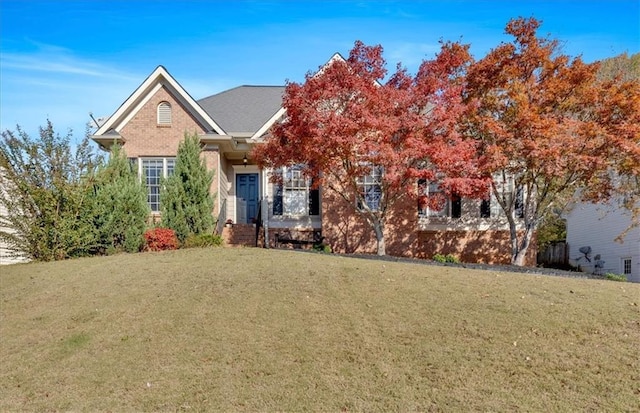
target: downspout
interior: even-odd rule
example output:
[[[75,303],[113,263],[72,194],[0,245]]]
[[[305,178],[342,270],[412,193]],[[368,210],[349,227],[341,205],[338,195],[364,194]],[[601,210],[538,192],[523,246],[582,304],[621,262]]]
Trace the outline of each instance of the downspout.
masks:
[[[264,242],[265,248],[269,249],[269,230],[268,232],[269,224],[268,198],[267,193],[267,175],[264,170],[261,171],[262,181],[262,193],[263,195],[261,200],[262,206],[261,211],[262,209],[262,219],[264,230]]]
[[[220,149],[218,148],[216,152],[217,154],[217,162],[218,170],[216,174],[217,182],[217,188],[218,194],[217,199],[218,217],[220,216],[222,211],[221,210],[222,203],[221,196],[222,193],[221,188],[221,174],[222,168],[221,164]]]

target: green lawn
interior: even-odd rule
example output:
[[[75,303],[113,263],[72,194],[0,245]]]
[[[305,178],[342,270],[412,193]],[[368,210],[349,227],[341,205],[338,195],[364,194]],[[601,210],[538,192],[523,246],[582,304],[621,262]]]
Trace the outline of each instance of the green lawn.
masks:
[[[506,273],[360,259],[278,250],[219,248],[103,257],[0,267],[0,411],[445,411],[576,411],[640,411],[640,285],[607,281]]]

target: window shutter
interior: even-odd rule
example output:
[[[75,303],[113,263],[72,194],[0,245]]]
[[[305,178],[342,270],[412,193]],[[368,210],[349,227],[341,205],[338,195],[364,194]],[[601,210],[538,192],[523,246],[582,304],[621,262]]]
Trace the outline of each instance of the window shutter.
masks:
[[[451,218],[461,218],[462,212],[462,206],[461,197],[455,194],[452,196],[451,203]]]
[[[320,215],[320,207],[319,190],[317,189],[310,189],[309,192],[309,215],[315,216]]]
[[[482,200],[480,207],[480,217],[483,218],[490,218],[491,216],[491,200],[489,199],[485,199],[487,200]]]
[[[273,216],[274,215],[280,216],[283,215],[283,186],[280,184],[275,184],[274,187]]]
[[[172,121],[171,116],[172,115],[171,110],[171,105],[167,102],[162,102],[158,105],[157,114],[157,121],[158,125],[171,125]]]

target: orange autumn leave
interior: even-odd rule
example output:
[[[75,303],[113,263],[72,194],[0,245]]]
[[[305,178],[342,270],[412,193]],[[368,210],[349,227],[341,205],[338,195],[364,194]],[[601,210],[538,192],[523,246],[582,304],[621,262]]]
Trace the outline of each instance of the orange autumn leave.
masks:
[[[338,194],[352,205],[354,212],[364,217],[376,235],[379,254],[385,254],[384,231],[388,211],[403,197],[415,197],[418,179],[438,182],[445,197],[455,196],[486,198],[490,189],[504,213],[511,235],[512,263],[522,264],[536,229],[547,210],[561,206],[578,191],[587,200],[606,199],[622,191],[638,194],[637,182],[640,171],[640,87],[637,80],[602,80],[597,77],[598,65],[560,54],[557,41],[535,35],[540,25],[537,20],[520,18],[508,22],[506,30],[515,40],[499,45],[477,62],[468,53],[469,46],[445,41],[434,60],[424,61],[414,77],[399,65],[388,78],[381,46],[367,46],[358,40],[347,59],[336,57],[316,73],[308,73],[303,83],[288,82],[284,97],[285,119],[274,127],[265,144],[257,147],[253,155],[262,168],[275,168],[296,164],[304,165],[304,172],[315,184]],[[358,179],[372,172],[372,168],[379,168],[380,198],[376,209],[367,208],[364,197],[357,189]],[[503,183],[513,181],[512,191],[503,191]],[[426,201],[437,207],[443,199],[432,198]]]
[[[537,20],[520,18],[509,22],[505,31],[515,38],[513,43],[501,44],[469,68],[467,75],[467,101],[476,103],[467,114],[467,134],[479,140],[478,157],[482,159],[482,169],[492,176],[515,176],[517,186],[524,190],[524,221],[520,227],[514,218],[515,199],[501,198],[494,184],[493,189],[510,223],[513,263],[522,264],[535,230],[548,209],[561,206],[579,190],[583,200],[605,200],[622,188],[615,183],[622,176],[638,176],[640,161],[640,89],[638,81],[598,80],[599,63],[585,64],[579,57],[572,59],[560,53],[557,40],[535,37],[540,24]]]

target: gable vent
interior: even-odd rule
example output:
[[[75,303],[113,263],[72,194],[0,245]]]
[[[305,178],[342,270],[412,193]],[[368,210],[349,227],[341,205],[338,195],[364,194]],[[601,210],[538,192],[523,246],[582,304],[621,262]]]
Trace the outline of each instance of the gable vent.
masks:
[[[171,105],[167,102],[161,102],[157,108],[157,125],[171,125],[172,121],[171,116]]]

